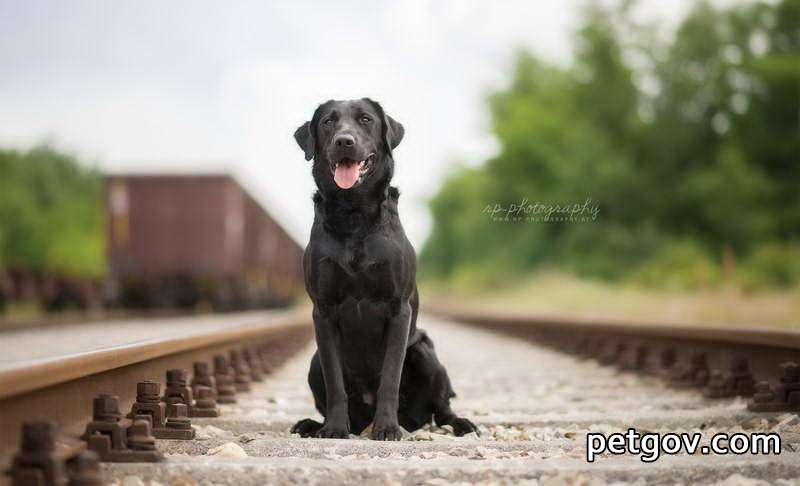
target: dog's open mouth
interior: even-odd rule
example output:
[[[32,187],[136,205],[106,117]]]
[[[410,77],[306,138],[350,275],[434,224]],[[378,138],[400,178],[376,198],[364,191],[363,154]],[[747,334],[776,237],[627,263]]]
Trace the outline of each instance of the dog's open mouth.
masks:
[[[364,176],[368,171],[371,168],[375,153],[369,155],[366,159],[359,161],[344,159],[333,164],[332,169],[334,180],[337,186],[342,189],[350,189],[362,181]]]

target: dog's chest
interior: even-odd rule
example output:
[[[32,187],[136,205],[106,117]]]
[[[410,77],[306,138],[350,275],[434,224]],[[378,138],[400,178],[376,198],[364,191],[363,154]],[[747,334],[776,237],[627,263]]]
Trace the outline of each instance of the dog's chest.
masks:
[[[388,239],[377,237],[373,237],[362,240],[348,241],[343,243],[332,256],[340,270],[340,278],[351,287],[356,287],[369,294],[369,290],[378,290],[383,284],[392,280],[392,260],[398,256],[394,250],[393,245]]]

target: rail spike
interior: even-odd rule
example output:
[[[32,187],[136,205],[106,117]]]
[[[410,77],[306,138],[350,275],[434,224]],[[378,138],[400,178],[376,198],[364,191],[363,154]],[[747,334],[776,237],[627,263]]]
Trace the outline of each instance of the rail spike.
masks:
[[[671,368],[669,380],[670,385],[681,388],[698,387],[704,387],[708,383],[710,376],[710,372],[707,361],[707,355],[705,351],[696,350],[691,353],[688,362],[681,363],[677,363]]]
[[[234,375],[227,357],[224,355],[218,355],[214,357],[214,376],[217,387],[217,402],[223,404],[227,404],[236,403],[236,399],[237,390],[234,384]]]
[[[71,479],[70,474],[71,465],[85,449],[85,445],[82,441],[70,440],[60,436],[60,429],[55,422],[48,420],[31,420],[23,423],[19,452],[13,458],[11,466],[7,473],[11,480],[12,486],[46,486],[51,485],[66,486]]]
[[[763,381],[756,384],[752,401],[747,404],[748,411],[760,412],[800,411],[800,366],[794,362],[786,362],[781,365],[782,372],[778,384],[772,386],[769,382]]]
[[[93,420],[87,424],[86,429],[82,437],[86,442],[89,449],[97,453],[102,462],[159,462],[164,460],[164,456],[155,449],[155,438],[152,434],[152,418],[148,415],[137,415],[135,419],[123,418],[119,412],[119,400],[117,396],[109,394],[101,394],[93,400]]]
[[[755,389],[755,380],[750,370],[749,362],[747,358],[742,356],[734,356],[731,360],[729,370],[723,373],[723,372],[716,370],[712,372],[706,389],[703,394],[709,398],[728,398],[738,396],[748,397],[753,396]]]

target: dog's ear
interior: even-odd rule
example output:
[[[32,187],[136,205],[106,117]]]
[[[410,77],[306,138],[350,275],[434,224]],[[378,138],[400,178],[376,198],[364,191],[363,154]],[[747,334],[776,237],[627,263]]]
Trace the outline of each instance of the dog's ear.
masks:
[[[382,135],[387,148],[388,154],[392,156],[392,152],[400,143],[404,136],[404,129],[403,125],[395,120],[385,112],[379,103],[369,98],[364,98],[364,100],[370,103],[378,112],[382,119]]]
[[[404,137],[404,129],[403,125],[395,120],[390,116],[384,113],[384,127],[385,135],[384,137],[387,144],[390,148],[392,150],[398,146]]]
[[[307,121],[296,130],[294,134],[294,138],[300,147],[304,152],[306,160],[311,160],[315,155],[316,142],[312,126],[310,121]]]

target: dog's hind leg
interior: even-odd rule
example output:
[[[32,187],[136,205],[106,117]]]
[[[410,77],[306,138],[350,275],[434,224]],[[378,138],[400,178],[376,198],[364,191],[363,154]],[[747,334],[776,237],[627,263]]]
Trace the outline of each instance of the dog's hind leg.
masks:
[[[434,419],[437,426],[442,427],[449,424],[453,429],[455,436],[461,436],[473,432],[479,434],[477,427],[468,419],[462,417],[458,417],[452,410],[450,406],[450,398],[456,397],[446,371],[444,367],[440,365],[438,372],[433,376],[434,404]]]
[[[471,432],[479,433],[478,429],[470,420],[456,415],[450,407],[450,399],[455,396],[447,371],[437,358],[433,343],[427,335],[423,334],[419,342],[410,348],[409,351],[414,350],[407,364],[413,367],[426,376],[430,384],[430,398],[433,410],[433,417],[437,426],[451,425],[456,436],[462,436]]]
[[[326,392],[318,351],[313,356],[311,362],[308,377],[308,382],[315,400],[315,407],[324,417],[326,408]],[[322,428],[323,424],[310,418],[299,420],[291,429],[291,433],[296,433],[303,437],[315,437],[318,431]]]
[[[299,421],[293,425],[291,429],[291,433],[296,433],[305,438],[311,437],[315,437],[319,430],[322,428],[323,424],[315,420],[308,418]]]

